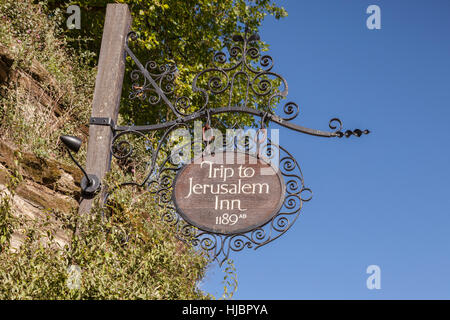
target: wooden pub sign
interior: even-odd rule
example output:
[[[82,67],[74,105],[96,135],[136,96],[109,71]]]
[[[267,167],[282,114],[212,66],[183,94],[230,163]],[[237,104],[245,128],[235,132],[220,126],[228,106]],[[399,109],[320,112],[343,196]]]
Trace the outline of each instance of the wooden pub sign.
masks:
[[[270,164],[261,159],[247,153],[239,152],[224,152],[213,156],[201,157],[184,166],[178,173],[174,183],[173,200],[178,212],[186,221],[202,230],[222,234],[239,234],[253,230],[265,224],[277,214],[283,205],[285,192],[285,186],[283,178],[280,172]],[[223,160],[218,162],[217,158]]]

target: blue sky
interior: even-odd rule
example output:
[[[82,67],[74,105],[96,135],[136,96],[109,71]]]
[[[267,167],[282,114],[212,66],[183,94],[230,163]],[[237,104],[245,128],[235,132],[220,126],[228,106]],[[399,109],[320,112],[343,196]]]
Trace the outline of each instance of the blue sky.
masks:
[[[314,191],[314,198],[304,205],[301,216],[290,230],[277,240],[257,250],[247,249],[232,255],[236,266],[239,286],[234,299],[450,299],[450,151],[449,147],[450,103],[450,2],[446,0],[409,0],[383,1],[347,0],[293,1],[278,1],[290,15],[281,21],[267,18],[260,32],[261,38],[271,45],[269,52],[276,62],[273,71],[284,76],[290,85],[287,101],[295,101],[300,107],[300,114],[293,122],[306,127],[327,130],[330,118],[338,117],[343,121],[344,129],[371,129],[370,136],[330,139],[310,136],[284,129],[280,130],[280,143],[294,155],[301,166],[306,185]],[[204,290],[221,297],[223,273],[215,263],[210,269],[202,285]],[[376,3],[381,9],[381,30],[368,30],[366,26],[366,7]],[[366,286],[366,268],[373,264],[381,267],[381,290],[368,290]]]

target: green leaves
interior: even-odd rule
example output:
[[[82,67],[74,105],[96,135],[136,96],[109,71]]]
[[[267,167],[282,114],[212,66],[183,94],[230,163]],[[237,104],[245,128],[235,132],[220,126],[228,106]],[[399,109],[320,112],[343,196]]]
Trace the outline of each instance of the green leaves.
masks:
[[[195,251],[175,237],[174,231],[161,221],[157,207],[149,198],[143,198],[138,202],[120,211],[114,211],[114,216],[107,218],[98,207],[92,215],[78,216],[75,211],[69,215],[57,213],[58,220],[51,223],[47,219],[35,221],[23,221],[25,242],[16,252],[6,250],[0,253],[0,299],[205,299],[210,297],[196,288],[197,281],[203,277],[208,260],[203,253]],[[57,244],[55,235],[58,230],[74,230],[76,225],[77,234],[69,234],[70,245],[63,248]],[[76,266],[80,271],[79,287],[66,285],[75,283],[71,277],[70,266]],[[136,192],[129,190],[118,197],[128,202],[136,196]],[[0,225],[4,222],[0,216]],[[144,214],[148,219],[142,219]]]
[[[150,60],[155,61],[160,65],[172,62],[176,64],[179,71],[176,83],[178,87],[176,94],[180,96],[192,96],[192,80],[195,74],[209,66],[211,61],[213,52],[221,49],[220,39],[229,38],[236,33],[243,33],[245,24],[251,31],[256,32],[267,15],[273,15],[277,20],[287,15],[285,9],[277,6],[272,0],[249,1],[245,0],[223,0],[219,1],[209,0],[183,0],[148,1],[134,0],[121,0],[117,2],[128,3],[133,17],[132,29],[139,35],[138,45],[133,46],[133,50],[143,64]],[[109,0],[99,0],[94,2],[86,0],[76,1],[60,1],[48,0],[50,11],[59,8],[63,11],[70,4],[77,4],[81,6],[82,25],[80,30],[73,29],[65,31],[68,38],[92,39],[86,42],[73,41],[68,42],[71,46],[79,51],[89,51],[98,54],[100,47],[106,5]],[[129,76],[133,68],[133,64],[127,64],[120,111],[122,121],[128,124],[140,125],[170,120],[171,115],[167,113],[167,106],[161,103],[154,106],[139,100],[129,100],[128,96],[131,91],[132,82]],[[245,116],[239,116],[244,124],[249,124],[249,119]],[[197,108],[201,106],[201,101],[194,101]],[[223,101],[217,101],[218,105],[223,105]],[[229,122],[226,116],[222,121]]]
[[[221,299],[232,299],[232,298],[234,294],[237,290],[238,284],[236,270],[233,260],[229,259],[226,262],[227,264],[224,270],[225,275],[222,282],[224,286],[224,291]]]

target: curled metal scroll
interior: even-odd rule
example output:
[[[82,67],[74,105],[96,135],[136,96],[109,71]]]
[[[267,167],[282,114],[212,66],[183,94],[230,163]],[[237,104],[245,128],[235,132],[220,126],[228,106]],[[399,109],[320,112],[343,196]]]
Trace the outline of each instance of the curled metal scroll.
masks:
[[[274,59],[269,55],[261,55],[257,44],[259,37],[256,33],[248,36],[235,35],[232,39],[236,44],[225,52],[221,51],[214,53],[210,67],[200,72],[194,77],[192,84],[192,91],[201,95],[202,104],[194,106],[190,98],[186,96],[177,96],[175,82],[178,72],[176,66],[169,64],[158,65],[153,61],[149,61],[143,65],[129,47],[129,41],[138,39],[135,32],[130,32],[125,42],[125,51],[131,58],[136,68],[131,72],[130,76],[133,83],[129,95],[129,99],[140,99],[147,102],[152,106],[159,106],[163,102],[173,113],[177,120],[169,121],[152,125],[136,126],[116,126],[115,131],[125,131],[134,130],[143,132],[148,131],[167,129],[177,123],[184,123],[205,117],[207,111],[211,114],[236,113],[255,115],[261,117],[268,111],[270,121],[299,132],[322,137],[347,137],[354,136],[359,137],[364,134],[368,134],[370,130],[342,130],[342,120],[335,118],[331,119],[329,126],[333,131],[326,131],[308,128],[289,122],[298,117],[300,109],[298,105],[292,101],[285,103],[283,107],[275,110],[281,110],[283,114],[279,115],[275,114],[268,106],[274,105],[278,100],[287,97],[288,91],[287,81],[280,75],[272,71],[274,66]],[[214,95],[226,97],[226,106],[214,106],[211,99]],[[233,90],[239,83],[243,88],[245,93],[237,98],[233,96],[237,90]],[[261,104],[251,105],[249,100],[250,96],[261,98]]]

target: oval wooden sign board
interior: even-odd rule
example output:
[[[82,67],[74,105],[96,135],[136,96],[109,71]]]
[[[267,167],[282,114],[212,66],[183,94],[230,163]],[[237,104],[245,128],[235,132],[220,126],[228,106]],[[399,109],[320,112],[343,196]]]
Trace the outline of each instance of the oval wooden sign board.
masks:
[[[225,234],[235,234],[247,232],[265,224],[277,214],[283,205],[284,200],[285,186],[283,178],[280,172],[267,163],[251,155],[245,153],[228,151],[198,158],[181,168],[176,177],[172,197],[178,212],[186,221],[202,230],[214,233]]]

